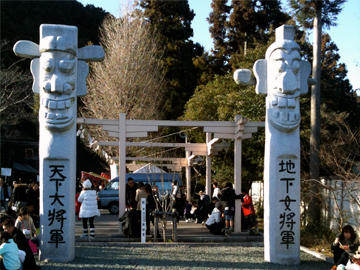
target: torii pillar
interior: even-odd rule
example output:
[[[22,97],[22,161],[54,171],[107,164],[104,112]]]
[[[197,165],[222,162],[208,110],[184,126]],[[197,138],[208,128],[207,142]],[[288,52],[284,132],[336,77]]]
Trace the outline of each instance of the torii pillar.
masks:
[[[94,61],[102,61],[104,57],[104,50],[99,46],[87,46],[78,50],[78,29],[74,26],[44,24],[40,26],[40,45],[29,41],[18,41],[14,46],[14,51],[17,56],[28,58],[34,58],[31,63],[31,71],[34,78],[33,89],[34,93],[40,94],[39,127],[40,132],[39,145],[39,152],[40,168],[39,172],[40,184],[40,260],[47,260],[57,262],[65,262],[73,260],[75,256],[75,203],[76,169],[76,134],[77,112],[77,97],[85,95],[87,91],[86,84],[86,79],[89,69],[87,63],[79,60]]]
[[[266,131],[264,177],[264,253],[265,260],[274,263],[294,265],[300,263],[300,134],[299,130],[300,120],[300,95],[308,92],[308,80],[311,70],[311,66],[307,61],[301,60],[300,47],[294,42],[295,30],[293,26],[284,25],[276,29],[276,41],[266,50],[266,60],[257,60],[253,67],[256,80],[256,93],[266,95],[266,120],[265,125]],[[252,75],[250,70],[236,70],[234,76],[235,82],[243,84],[255,84],[255,79]]]

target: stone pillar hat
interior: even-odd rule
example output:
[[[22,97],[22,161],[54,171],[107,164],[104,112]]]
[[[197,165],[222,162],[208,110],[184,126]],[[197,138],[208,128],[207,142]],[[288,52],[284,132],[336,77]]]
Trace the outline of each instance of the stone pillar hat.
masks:
[[[52,24],[42,24],[40,27],[40,42],[39,49],[40,53],[50,51],[59,51],[66,52],[72,54],[76,56],[77,55],[78,41],[78,31],[77,27],[73,26],[60,25]]]
[[[272,44],[269,47],[266,52],[266,54],[265,58],[269,60],[271,53],[277,49],[285,49],[289,54],[291,50],[296,49],[300,52],[300,48],[298,44],[294,41],[295,33],[295,27],[291,25],[284,25],[282,26],[277,28],[276,31],[276,41]]]

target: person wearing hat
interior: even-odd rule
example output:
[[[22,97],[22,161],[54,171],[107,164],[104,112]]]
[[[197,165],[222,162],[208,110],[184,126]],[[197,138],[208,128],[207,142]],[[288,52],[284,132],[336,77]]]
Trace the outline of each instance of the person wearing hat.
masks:
[[[80,209],[79,218],[82,218],[83,224],[83,234],[80,238],[87,238],[90,240],[94,240],[95,238],[95,233],[94,220],[95,216],[100,216],[100,213],[97,206],[97,199],[96,190],[92,188],[92,184],[91,182],[88,178],[87,180],[83,182],[83,189],[80,194],[78,198],[78,202],[82,203]],[[90,227],[90,235],[89,237],[88,230],[88,225],[87,223],[89,219]]]

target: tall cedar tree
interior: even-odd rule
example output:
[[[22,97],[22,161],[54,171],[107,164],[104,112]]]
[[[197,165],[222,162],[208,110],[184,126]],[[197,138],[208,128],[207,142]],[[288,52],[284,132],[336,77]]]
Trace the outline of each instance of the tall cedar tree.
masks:
[[[230,14],[229,27],[229,46],[232,53],[238,52],[242,52],[246,41],[248,48],[254,48],[259,43],[265,44],[269,39],[270,35],[267,35],[271,29],[274,29],[285,23],[289,18],[289,16],[281,11],[281,4],[279,0],[275,1],[259,0],[232,0],[232,13]]]
[[[213,13],[212,11],[207,19],[210,24],[210,31],[211,35],[214,40],[214,49],[208,58],[209,62],[212,66],[212,73],[222,75],[228,73],[236,64],[231,57],[236,54],[244,54],[244,48],[246,43],[247,48],[254,48],[261,44],[266,44],[270,37],[269,32],[283,24],[289,19],[289,16],[281,11],[281,6],[280,1],[252,0],[232,0],[231,5],[227,5],[228,0],[212,0]]]
[[[321,67],[321,39],[323,26],[329,27],[336,25],[337,16],[342,9],[342,5],[346,0],[290,0],[290,7],[294,10],[297,21],[305,28],[314,28],[313,38],[314,36],[313,49],[313,75],[312,77],[316,79],[316,84],[311,87],[311,122],[310,145],[310,166],[311,194],[315,194],[315,196],[311,196],[310,198],[308,214],[310,223],[316,223],[320,222],[320,200],[318,196],[319,192],[318,184],[320,177],[320,160],[319,156],[320,148],[320,99]]]
[[[166,100],[164,105],[165,113],[165,119],[176,119],[183,114],[184,106],[194,92],[197,85],[198,70],[194,65],[192,59],[203,54],[203,49],[198,43],[194,44],[190,39],[193,35],[193,31],[191,27],[191,22],[195,16],[194,12],[190,8],[187,0],[164,1],[160,0],[140,0],[139,5],[143,10],[145,18],[150,22],[151,26],[160,33],[161,45],[166,50],[160,52],[163,56],[163,65],[166,71],[165,80],[165,91]]]
[[[212,63],[212,69],[214,74],[223,75],[227,73],[229,69],[228,47],[228,39],[227,20],[229,16],[231,8],[229,5],[227,5],[228,0],[212,0],[211,6],[213,11],[209,15],[207,20],[211,26],[209,28],[210,33],[213,40],[214,49],[212,50],[212,54],[210,60]]]

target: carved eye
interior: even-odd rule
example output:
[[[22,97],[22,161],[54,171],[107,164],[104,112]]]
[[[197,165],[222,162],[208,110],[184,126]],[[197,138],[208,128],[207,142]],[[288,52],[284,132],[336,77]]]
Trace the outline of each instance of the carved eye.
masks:
[[[292,64],[292,69],[294,74],[297,74],[299,72],[300,68],[300,62],[298,60],[294,60]]]
[[[68,73],[72,71],[75,65],[75,60],[63,60],[59,61],[59,69],[64,73]]]
[[[55,68],[56,65],[54,59],[48,59],[43,61],[42,61],[41,65],[44,70],[48,73],[52,72]]]
[[[284,61],[280,60],[279,60],[275,62],[276,64],[275,69],[276,67],[276,71],[280,72],[278,73],[283,73],[286,69],[286,63]]]

